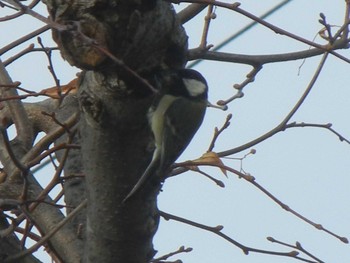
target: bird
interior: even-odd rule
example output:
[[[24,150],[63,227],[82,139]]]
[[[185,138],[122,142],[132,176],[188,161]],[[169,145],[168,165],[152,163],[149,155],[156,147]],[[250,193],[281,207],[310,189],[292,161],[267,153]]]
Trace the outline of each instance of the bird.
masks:
[[[199,72],[192,69],[180,69],[176,70],[166,70],[157,76],[156,80],[159,91],[148,111],[148,122],[154,137],[154,150],[152,159],[140,178],[122,202],[127,201],[139,191],[146,182],[152,178],[158,178],[159,182],[163,179],[169,168],[176,160],[186,148],[199,128],[204,118],[207,106],[208,88],[206,80]]]

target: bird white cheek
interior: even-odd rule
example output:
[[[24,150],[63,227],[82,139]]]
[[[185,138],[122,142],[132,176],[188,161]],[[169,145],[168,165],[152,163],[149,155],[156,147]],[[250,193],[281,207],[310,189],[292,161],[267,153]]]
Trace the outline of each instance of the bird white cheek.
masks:
[[[187,78],[183,79],[183,83],[185,84],[186,88],[191,96],[194,97],[204,94],[206,91],[207,87],[203,82],[193,79],[185,79]]]

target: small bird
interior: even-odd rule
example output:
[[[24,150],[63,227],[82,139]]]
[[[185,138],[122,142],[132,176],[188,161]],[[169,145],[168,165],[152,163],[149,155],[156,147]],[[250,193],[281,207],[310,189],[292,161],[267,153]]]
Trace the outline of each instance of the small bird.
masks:
[[[138,192],[148,179],[153,178],[157,178],[162,179],[169,168],[181,154],[189,144],[202,122],[206,111],[208,86],[206,81],[200,73],[191,69],[179,69],[181,70],[166,71],[158,76],[157,81],[160,89],[155,99],[148,112],[148,118],[150,126],[154,136],[155,148],[152,159],[150,163],[136,184],[122,202],[125,202]]]

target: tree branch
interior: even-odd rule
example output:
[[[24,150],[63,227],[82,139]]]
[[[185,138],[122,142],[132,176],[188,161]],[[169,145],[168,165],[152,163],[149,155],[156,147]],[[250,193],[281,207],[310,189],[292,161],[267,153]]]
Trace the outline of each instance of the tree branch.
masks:
[[[12,119],[16,127],[18,140],[23,146],[27,150],[31,147],[34,137],[33,133],[32,126],[29,120],[26,112],[21,102],[17,100],[9,101],[4,102],[5,106],[8,107],[11,113]],[[12,85],[13,83],[1,60],[0,61],[0,85]],[[0,96],[3,97],[14,96],[18,96],[16,89],[11,89],[0,88]]]
[[[227,241],[232,244],[236,246],[242,250],[244,254],[248,255],[250,251],[251,252],[266,254],[275,255],[280,256],[291,257],[295,258],[298,254],[298,251],[282,252],[270,251],[266,250],[258,249],[246,246],[236,241],[230,237],[220,231],[223,229],[223,226],[210,227],[181,217],[177,216],[161,211],[159,211],[160,215],[166,220],[173,220],[193,226],[213,233],[219,236]]]
[[[274,128],[268,132],[257,138],[245,144],[235,148],[221,152],[218,153],[219,157],[226,156],[239,152],[252,147],[257,144],[269,138],[279,132],[284,131],[289,120],[290,120],[300,107],[310,92],[314,85],[323,67],[328,56],[328,53],[325,53],[322,58],[319,64],[317,69],[308,85],[303,94],[293,108],[283,120]]]
[[[7,257],[4,262],[17,262],[17,260],[29,254],[34,252],[39,249],[42,245],[49,241],[49,239],[61,229],[68,222],[82,209],[86,206],[87,202],[86,200],[83,202],[77,207],[51,230],[39,241],[34,245],[26,250],[17,254]]]

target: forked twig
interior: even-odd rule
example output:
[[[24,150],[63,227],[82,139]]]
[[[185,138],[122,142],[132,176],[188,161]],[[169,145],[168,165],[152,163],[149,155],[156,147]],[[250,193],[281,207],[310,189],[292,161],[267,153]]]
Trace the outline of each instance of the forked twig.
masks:
[[[187,253],[192,251],[193,249],[189,247],[190,248],[184,248],[186,247],[182,246],[177,250],[175,251],[162,256],[152,260],[149,262],[156,263],[163,262],[163,260],[167,260],[168,258],[181,253]]]
[[[267,237],[267,240],[271,242],[275,243],[288,247],[299,250],[300,251],[307,255],[315,260],[320,263],[324,263],[324,261],[323,261],[312,254],[303,248],[300,242],[297,241],[295,245],[293,245],[274,239],[276,238],[271,237]],[[305,262],[315,262],[313,261],[308,261],[308,260]]]
[[[320,224],[314,222],[297,212],[281,201],[260,184],[256,182],[256,178],[249,174],[245,174],[225,165],[217,163],[211,163],[196,161],[197,162],[187,161],[176,165],[183,166],[192,166],[196,165],[203,166],[215,166],[219,168],[230,172],[237,175],[240,178],[242,178],[253,185],[285,210],[291,213],[303,221],[311,225],[317,229],[325,232],[338,239],[345,244],[349,242],[346,237],[342,237],[329,230],[325,228]]]
[[[242,250],[244,254],[248,255],[250,251],[251,252],[274,255],[290,257],[294,257],[299,254],[298,253],[297,251],[283,252],[270,251],[266,250],[258,249],[246,246],[240,243],[223,233],[221,231],[223,228],[223,226],[219,225],[215,227],[212,227],[202,224],[171,214],[161,211],[159,211],[160,216],[161,216],[166,220],[173,220],[187,224],[213,233],[217,235],[226,240],[232,244],[236,246]]]
[[[291,110],[279,124],[274,128],[268,132],[253,140],[245,144],[235,148],[218,153],[220,157],[231,155],[246,149],[251,148],[255,145],[267,139],[280,132],[285,130],[288,123],[303,103],[311,91],[315,84],[322,70],[328,56],[327,51],[322,57],[320,62],[313,76],[301,97],[299,99]]]
[[[215,146],[215,143],[218,138],[222,132],[230,126],[230,121],[232,118],[232,114],[228,114],[224,123],[220,129],[219,129],[216,127],[215,126],[214,133],[214,134],[208,149],[207,152],[209,152],[213,150]]]
[[[260,18],[245,10],[241,9],[237,3],[227,3],[214,0],[174,0],[170,2],[176,3],[180,2],[197,3],[204,4],[213,5],[231,10],[240,14],[268,28],[278,34],[283,35],[303,43],[314,47],[329,53],[342,60],[350,64],[350,60],[331,49],[329,45],[322,45],[318,44],[292,33],[288,31],[278,27]]]

